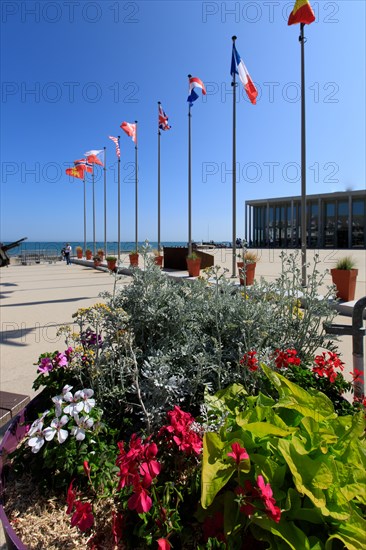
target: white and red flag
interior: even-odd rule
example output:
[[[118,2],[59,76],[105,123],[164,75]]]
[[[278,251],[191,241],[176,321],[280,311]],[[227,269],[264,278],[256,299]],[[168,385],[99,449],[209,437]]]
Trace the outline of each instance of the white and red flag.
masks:
[[[120,157],[120,153],[119,138],[111,136],[109,136],[109,140],[110,139],[115,143],[116,149],[116,154],[119,159]]]
[[[96,164],[102,166],[104,166],[103,162],[100,160],[99,156],[103,154],[103,159],[104,157],[104,150],[90,150],[85,153],[85,156],[88,163],[92,164]]]
[[[192,107],[194,102],[198,99],[199,95],[195,92],[195,88],[200,88],[202,92],[203,95],[206,95],[206,91],[205,86],[203,82],[200,78],[196,77],[193,77],[189,75],[189,95],[187,99],[187,103],[188,101],[191,107]]]
[[[79,167],[89,173],[92,173],[93,169],[92,164],[90,163],[85,159],[74,160],[74,165],[77,167]]]
[[[231,64],[231,74],[233,77],[235,73],[239,75],[239,78],[243,85],[248,97],[252,104],[256,104],[256,100],[258,93],[256,88],[253,82],[245,65],[236,49],[233,43],[232,59]]]
[[[123,123],[120,126],[123,131],[129,136],[130,136],[135,144],[137,143],[137,127],[136,123],[121,122]]]

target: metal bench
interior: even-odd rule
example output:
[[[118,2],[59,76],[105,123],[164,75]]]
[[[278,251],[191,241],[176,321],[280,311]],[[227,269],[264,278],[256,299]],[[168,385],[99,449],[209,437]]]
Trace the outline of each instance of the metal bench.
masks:
[[[30,400],[29,396],[25,395],[2,391],[0,391],[0,427],[1,427],[11,420],[14,417],[28,404]]]

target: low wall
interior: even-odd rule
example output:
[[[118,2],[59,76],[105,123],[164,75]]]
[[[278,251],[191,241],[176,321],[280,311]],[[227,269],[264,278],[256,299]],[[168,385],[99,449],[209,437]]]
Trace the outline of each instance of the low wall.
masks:
[[[181,271],[186,271],[187,269],[186,258],[188,254],[188,247],[163,247],[164,255],[164,268],[180,270]],[[205,253],[198,250],[193,250],[201,259],[201,269],[204,269],[208,267],[212,267],[214,264],[214,256],[210,254]]]

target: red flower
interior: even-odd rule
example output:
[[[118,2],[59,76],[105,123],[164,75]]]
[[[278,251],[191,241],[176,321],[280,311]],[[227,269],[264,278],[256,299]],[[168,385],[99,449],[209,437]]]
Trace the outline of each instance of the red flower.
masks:
[[[228,455],[228,456],[233,458],[235,461],[238,466],[242,460],[249,459],[249,456],[245,448],[241,447],[239,443],[236,442],[231,444],[232,452],[226,454]]]
[[[164,538],[161,538],[157,540],[158,546],[158,550],[170,550],[171,546],[168,540]]]
[[[297,351],[294,349],[288,349],[283,351],[276,349],[274,353],[278,355],[275,358],[275,364],[277,368],[287,368],[291,365],[298,365],[302,362],[298,356],[297,358]]]
[[[117,512],[113,511],[112,518],[112,529],[113,539],[116,546],[117,546],[122,537],[123,531],[123,515],[119,512]]]
[[[252,350],[244,354],[241,360],[240,359],[240,364],[248,367],[249,370],[253,372],[257,370],[259,366],[258,359],[254,356],[258,355],[256,351]]]
[[[351,374],[353,378],[353,382],[362,382],[362,381],[364,377],[363,371],[355,368],[353,372],[349,373]]]
[[[90,503],[86,502],[84,503],[80,501],[76,501],[75,504],[76,510],[73,515],[71,519],[71,527],[78,526],[81,532],[84,532],[91,528],[94,523],[94,517],[92,513],[92,508]]]
[[[334,369],[338,368],[343,371],[344,367],[344,363],[339,359],[338,355],[332,352],[323,352],[322,355],[317,355],[314,359],[316,366],[312,367],[312,371],[320,377],[327,377],[332,384],[336,379],[338,374]],[[328,353],[328,358],[325,357]]]
[[[173,410],[168,412],[167,415],[170,421],[170,425],[163,426],[158,433],[158,437],[169,436],[168,446],[173,441],[175,442],[179,449],[186,454],[190,454],[194,453],[198,455],[202,453],[202,439],[200,435],[191,428],[194,422],[194,418],[190,414],[183,411],[176,405]]]
[[[152,500],[147,491],[140,485],[135,487],[135,491],[132,495],[128,501],[128,506],[130,510],[135,510],[139,513],[145,513],[149,511],[152,505]]]
[[[72,480],[68,488],[66,501],[68,506],[66,512],[68,514],[70,514],[72,512],[76,498],[76,490],[73,489],[73,481],[75,480]]]

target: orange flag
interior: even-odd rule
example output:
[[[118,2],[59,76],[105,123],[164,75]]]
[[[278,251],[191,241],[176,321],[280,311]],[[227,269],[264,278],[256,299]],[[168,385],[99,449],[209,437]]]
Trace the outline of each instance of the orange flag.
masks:
[[[83,167],[79,166],[74,166],[76,167],[69,168],[65,170],[65,171],[67,175],[81,179],[83,179],[84,175],[84,171]]]
[[[298,24],[300,23],[309,24],[315,21],[315,15],[313,10],[310,4],[309,0],[296,0],[295,6],[290,14],[288,21],[288,25]]]

